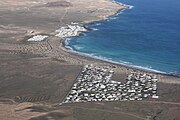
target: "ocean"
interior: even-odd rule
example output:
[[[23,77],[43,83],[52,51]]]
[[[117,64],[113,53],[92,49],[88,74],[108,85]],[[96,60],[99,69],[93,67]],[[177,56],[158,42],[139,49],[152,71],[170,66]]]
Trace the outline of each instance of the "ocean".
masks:
[[[114,16],[112,16],[106,21],[101,21],[86,25],[87,28],[91,29],[91,31],[86,33],[82,33],[80,36],[65,40],[66,47],[70,48],[74,51],[93,57],[110,61],[125,65],[158,72],[180,75],[180,6],[180,0],[116,0],[116,2],[119,2],[133,6],[135,6],[131,8],[123,11]]]

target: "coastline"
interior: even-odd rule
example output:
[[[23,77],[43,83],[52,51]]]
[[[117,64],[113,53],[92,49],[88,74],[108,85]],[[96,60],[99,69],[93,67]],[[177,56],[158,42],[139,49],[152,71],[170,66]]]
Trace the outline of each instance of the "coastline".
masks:
[[[80,33],[76,36],[70,37],[63,39],[62,43],[62,47],[68,52],[74,54],[88,58],[93,58],[91,59],[99,60],[103,62],[106,62],[110,64],[113,64],[129,68],[137,70],[151,73],[155,74],[171,76],[176,77],[180,77],[180,75],[178,74],[173,73],[169,73],[161,71],[154,69],[149,68],[141,66],[134,65],[132,64],[128,64],[127,62],[121,61],[123,62],[118,62],[114,61],[109,58],[95,56],[87,53],[84,53],[73,50],[73,48],[72,48],[67,45],[66,46],[67,39],[68,41],[72,39],[74,38],[72,37],[78,37],[82,35],[82,34],[88,32],[95,31],[97,30],[92,29],[87,27],[87,25],[96,24],[101,24],[100,22],[104,21],[108,21],[112,19],[111,18],[115,17],[120,14],[125,10],[127,9],[131,9],[135,6],[128,5],[118,2],[117,2],[113,0],[107,0],[112,2],[114,3],[125,7],[126,8],[122,8],[117,11],[113,14],[109,16],[104,19],[98,20],[99,21],[94,21],[87,23],[83,23],[83,27],[87,30],[86,32],[82,32]]]
[[[89,54],[78,52],[66,47],[64,44],[64,43],[66,40],[65,38],[62,42],[62,46],[61,44],[62,48],[61,49],[66,52],[73,56],[77,56],[77,58],[89,60],[87,61],[94,61],[98,62],[95,64],[100,63],[102,63],[103,65],[103,63],[107,65],[112,65],[117,66],[121,68],[121,67],[126,69],[130,69],[130,71],[134,71],[147,73],[154,74],[162,76],[170,76],[180,78],[180,76],[179,75],[167,73],[159,71],[152,69],[147,69],[143,67],[142,68],[138,66],[130,65],[123,63],[117,62],[110,60],[94,56],[93,56]]]
[[[81,56],[88,58],[90,58],[104,62],[108,62],[107,63],[121,66],[137,70],[151,73],[163,75],[178,77],[180,77],[180,75],[178,74],[164,72],[149,68],[143,67],[144,66],[139,66],[131,64],[129,64],[126,62],[117,62],[112,60],[108,58],[95,56],[92,54],[84,53],[73,50],[71,47],[65,45],[67,40],[68,39],[64,39],[62,43],[64,45],[62,45],[65,51],[69,52],[69,53]],[[69,39],[71,39],[70,37]]]

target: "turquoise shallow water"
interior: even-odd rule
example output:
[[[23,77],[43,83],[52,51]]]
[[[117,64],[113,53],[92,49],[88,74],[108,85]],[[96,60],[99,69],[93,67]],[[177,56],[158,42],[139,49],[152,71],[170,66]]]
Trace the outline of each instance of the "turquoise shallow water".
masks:
[[[91,56],[113,61],[131,66],[152,70],[158,71],[175,74],[180,74],[180,6],[180,1],[176,0],[117,0],[115,1],[134,6],[132,9],[125,10],[116,16],[112,16],[108,21],[103,21],[90,24],[86,26],[92,30],[91,32],[85,33],[79,36],[66,41],[66,47],[71,47],[75,51],[87,54]]]

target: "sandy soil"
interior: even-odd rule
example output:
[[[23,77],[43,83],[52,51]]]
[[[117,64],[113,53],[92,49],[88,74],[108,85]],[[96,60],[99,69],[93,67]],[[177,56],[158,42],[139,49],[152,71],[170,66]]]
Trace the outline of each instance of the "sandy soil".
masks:
[[[180,105],[180,79],[179,77],[157,74],[159,79],[158,88],[158,94],[161,98],[157,100],[146,99],[148,101],[136,102],[128,102],[88,103],[73,104],[58,106],[60,105],[56,105],[62,101],[70,89],[74,81],[80,72],[83,65],[92,63],[98,65],[104,65],[112,67],[115,71],[114,80],[123,82],[131,71],[147,72],[109,63],[91,58],[72,53],[63,47],[63,39],[56,37],[54,31],[67,24],[71,24],[71,22],[82,24],[89,23],[93,21],[105,20],[109,16],[113,15],[118,11],[125,8],[125,6],[121,6],[108,0],[88,0],[88,2],[84,2],[84,0],[28,0],[1,0],[0,3],[0,103],[0,119],[7,120],[22,120],[26,119],[35,120],[57,119],[68,120],[80,120],[87,119],[110,120],[122,118],[125,120],[137,120],[141,119],[152,120],[150,119],[159,120],[175,120],[180,118],[178,114],[180,108],[179,103]],[[27,39],[36,34],[44,34],[50,36],[49,38],[41,42],[26,42]]]

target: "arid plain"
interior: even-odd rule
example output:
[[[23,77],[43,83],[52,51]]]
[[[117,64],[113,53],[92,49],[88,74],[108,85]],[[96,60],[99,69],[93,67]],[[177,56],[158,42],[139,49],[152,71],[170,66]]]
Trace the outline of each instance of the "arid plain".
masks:
[[[64,48],[63,41],[64,39],[57,37],[55,31],[60,28],[68,24],[77,23],[81,25],[87,24],[96,21],[105,20],[119,11],[127,8],[127,6],[120,5],[108,0],[58,0],[1,0],[0,3],[0,119],[5,120],[85,120],[142,120],[176,120],[180,119],[180,77],[153,73],[150,74],[156,74],[159,80],[158,85],[158,93],[159,99],[153,99],[149,98],[142,101],[123,101],[101,102],[72,103],[59,105],[70,90],[74,82],[80,73],[83,66],[87,64],[93,64],[99,66],[110,66],[115,72],[112,78],[114,80],[124,82],[128,74],[133,71],[140,72],[148,72],[135,69],[90,58],[73,53]],[[39,42],[29,42],[26,40],[36,34],[41,34],[50,36],[46,40]]]

